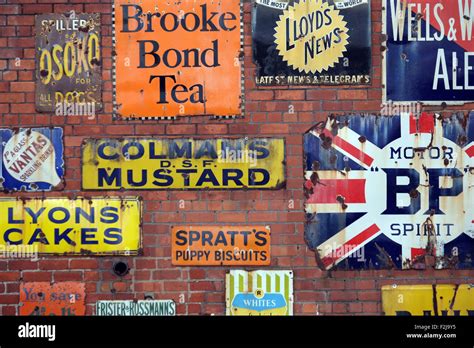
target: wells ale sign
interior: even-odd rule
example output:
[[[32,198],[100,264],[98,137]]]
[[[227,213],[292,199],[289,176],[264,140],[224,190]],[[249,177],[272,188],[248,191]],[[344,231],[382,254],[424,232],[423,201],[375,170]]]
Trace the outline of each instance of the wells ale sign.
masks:
[[[87,106],[88,111],[93,107],[95,111],[102,109],[101,96],[101,64],[100,41],[100,14],[73,14],[68,17],[60,14],[36,15],[36,110],[42,112],[55,112],[59,110],[62,115],[67,113],[78,115],[79,106]]]
[[[261,85],[275,85],[366,84],[370,83],[371,55],[371,35],[370,2],[362,0],[358,1],[341,0],[337,1],[311,0],[284,1],[264,0],[257,0],[252,23],[253,32],[254,60],[257,66],[256,84]]]
[[[239,1],[184,0],[179,2],[115,0],[115,77],[116,81],[115,98],[115,114],[124,118],[166,117],[203,115],[232,116],[241,115],[241,63],[239,58],[241,54],[241,6]]]

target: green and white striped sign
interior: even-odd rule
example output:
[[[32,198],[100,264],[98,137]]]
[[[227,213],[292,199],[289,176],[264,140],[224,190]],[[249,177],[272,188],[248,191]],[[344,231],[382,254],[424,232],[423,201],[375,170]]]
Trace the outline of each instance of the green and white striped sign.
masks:
[[[232,270],[226,276],[226,315],[293,315],[293,271],[256,271],[250,272],[238,270]]]

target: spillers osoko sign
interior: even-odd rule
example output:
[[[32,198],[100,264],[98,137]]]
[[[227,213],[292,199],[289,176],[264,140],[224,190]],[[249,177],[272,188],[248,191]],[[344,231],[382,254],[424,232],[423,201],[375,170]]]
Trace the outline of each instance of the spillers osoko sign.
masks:
[[[384,32],[387,38],[387,48],[384,61],[385,100],[395,102],[422,102],[426,104],[455,104],[474,100],[474,40],[473,36],[474,14],[474,0],[384,0]]]
[[[370,1],[364,0],[295,0],[276,1],[272,0],[256,0],[252,21],[253,57],[257,66],[256,85],[321,85],[366,84],[371,83],[371,30]]]
[[[9,129],[0,129],[0,154],[2,159],[0,163],[0,177],[1,179],[0,188],[7,191],[41,191],[58,190],[63,188],[62,180],[64,175],[64,162],[63,129],[58,127],[51,128],[42,128],[20,129],[15,130]]]
[[[366,116],[342,116],[329,118],[326,123],[317,125],[304,136],[305,168],[305,188],[307,221],[305,228],[305,238],[309,247],[316,252],[317,260],[321,268],[400,268],[474,268],[474,236],[474,115],[455,114],[447,118],[434,114],[422,113],[419,117],[406,113],[397,116],[387,117],[370,115]]]
[[[102,63],[100,47],[100,14],[76,14],[72,12],[69,16],[58,14],[51,14],[37,15],[35,27],[36,33],[36,109],[40,112],[49,112],[64,116],[93,116],[95,112],[102,108],[101,95],[101,67]]]
[[[122,118],[161,118],[183,116],[210,115],[231,117],[241,115],[243,102],[242,85],[242,65],[240,59],[242,54],[241,11],[241,1],[184,0],[177,2],[146,0],[141,1],[115,0],[114,12],[115,52],[114,62],[115,72],[115,115]]]

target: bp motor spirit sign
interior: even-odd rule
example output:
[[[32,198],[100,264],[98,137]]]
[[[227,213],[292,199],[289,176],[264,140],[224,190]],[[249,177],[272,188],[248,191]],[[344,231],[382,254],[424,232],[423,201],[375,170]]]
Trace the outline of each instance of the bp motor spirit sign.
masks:
[[[371,65],[371,31],[370,2],[366,0],[296,0],[275,1],[271,0],[257,0],[252,19],[253,55],[257,68],[256,84],[261,85],[272,85],[369,84]]]
[[[146,0],[142,1],[116,0],[114,10],[115,18],[115,114],[125,118],[169,117],[205,115],[226,116],[235,116],[241,114],[242,97],[241,88],[242,65],[240,60],[241,52],[241,5],[239,0],[227,1],[193,0],[173,1]]]
[[[102,108],[101,95],[101,68],[100,41],[100,14],[76,14],[72,13],[68,16],[56,14],[37,15],[35,28],[36,32],[36,109],[40,112],[51,112],[61,115],[90,115]]]
[[[474,236],[474,112],[469,115],[458,114],[444,119],[438,115],[422,113],[418,119],[409,113],[391,117],[363,116],[343,116],[330,118],[324,123],[316,125],[304,137],[306,214],[305,238],[309,247],[316,252],[317,261],[322,269],[339,268],[474,268]]]
[[[385,56],[385,98],[394,102],[419,101],[427,104],[458,103],[474,100],[474,44],[473,35],[474,13],[474,0],[385,0],[384,30],[387,36],[387,48]]]

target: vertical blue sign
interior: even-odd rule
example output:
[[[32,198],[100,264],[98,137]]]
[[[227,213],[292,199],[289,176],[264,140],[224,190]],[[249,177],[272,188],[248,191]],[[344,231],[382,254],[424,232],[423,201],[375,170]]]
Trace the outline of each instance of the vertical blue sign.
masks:
[[[2,157],[0,170],[1,174],[1,182],[0,187],[5,191],[50,191],[57,187],[61,184],[64,173],[64,160],[63,129],[58,127],[53,128],[34,128],[14,130],[8,129],[0,129],[0,153]]]
[[[472,101],[474,97],[474,42],[473,38],[474,0],[385,0],[385,19],[384,27],[387,38],[387,50],[385,56],[385,86],[386,100],[394,102],[419,102],[439,104],[445,102],[449,104]]]

